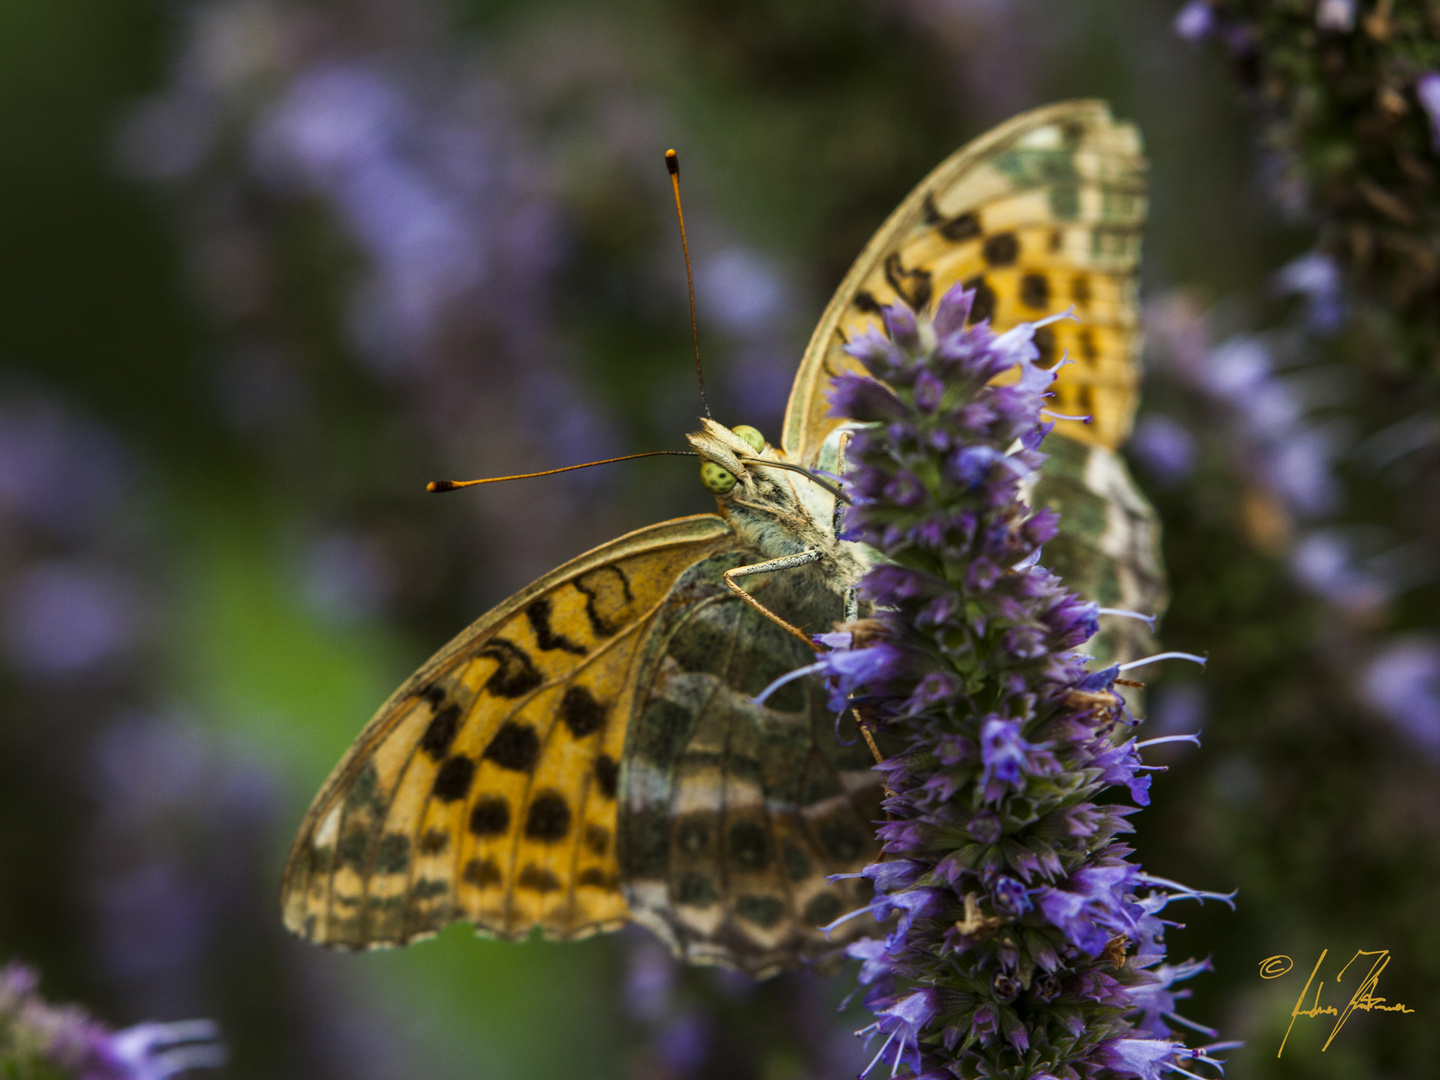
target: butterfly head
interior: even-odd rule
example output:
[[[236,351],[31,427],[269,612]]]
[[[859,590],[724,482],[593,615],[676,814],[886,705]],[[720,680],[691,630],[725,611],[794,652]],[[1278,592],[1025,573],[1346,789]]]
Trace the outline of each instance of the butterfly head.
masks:
[[[702,459],[701,480],[707,490],[720,497],[727,496],[738,488],[747,492],[754,487],[757,478],[742,460],[758,458],[765,450],[765,440],[758,430],[748,425],[740,425],[732,429],[702,417],[702,430],[687,436],[689,442]]]

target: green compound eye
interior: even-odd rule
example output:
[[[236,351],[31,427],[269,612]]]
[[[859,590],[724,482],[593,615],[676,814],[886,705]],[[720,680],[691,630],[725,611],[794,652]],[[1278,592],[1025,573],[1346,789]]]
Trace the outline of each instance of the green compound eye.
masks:
[[[748,425],[741,425],[731,429],[732,433],[740,438],[750,445],[756,454],[762,453],[765,445],[764,437],[758,429]]]
[[[704,485],[709,491],[717,495],[722,495],[734,488],[737,482],[736,477],[730,472],[718,464],[707,460],[701,467],[701,478]]]

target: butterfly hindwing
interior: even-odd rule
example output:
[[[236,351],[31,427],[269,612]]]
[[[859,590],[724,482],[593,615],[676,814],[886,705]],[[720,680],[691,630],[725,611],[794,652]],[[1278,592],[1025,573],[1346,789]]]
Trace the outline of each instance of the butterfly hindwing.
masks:
[[[1160,549],[1160,524],[1156,512],[1135,486],[1122,457],[1106,447],[1051,437],[1043,444],[1048,457],[1028,500],[1035,506],[1049,506],[1061,512],[1061,532],[1045,546],[1044,564],[1058,574],[1072,591],[1103,606],[1159,615],[1168,604],[1168,589]],[[1143,621],[1121,618],[1106,620],[1085,649],[1102,663],[1123,662],[1158,651],[1154,637]]]
[[[856,881],[827,882],[825,875],[856,872],[878,854],[874,828],[881,791],[871,756],[850,725],[848,746],[840,740],[821,683],[800,679],[781,688],[761,707],[752,699],[773,680],[813,661],[813,652],[737,598],[720,580],[725,569],[755,560],[748,553],[728,550],[687,569],[655,622],[644,664],[644,702],[632,725],[621,784],[620,866],[632,918],[656,932],[678,955],[694,963],[720,963],[763,976],[840,945],[865,925],[857,921],[829,942],[819,928],[864,903],[865,892]],[[800,587],[803,577],[781,573],[746,578],[747,587],[760,601],[810,631],[824,629],[843,615],[838,594]]]
[[[1095,416],[1091,425],[1063,421],[1056,429],[1077,440],[1117,447],[1128,431],[1136,396],[1139,339],[1135,292],[1140,236],[1146,213],[1145,162],[1134,126],[1114,121],[1103,101],[1073,101],[1050,106],[1019,116],[967,145],[936,168],[889,217],[853,266],[821,318],[803,358],[786,413],[782,446],[791,461],[813,463],[826,437],[842,420],[827,416],[826,388],[837,374],[864,369],[843,351],[847,342],[879,324],[881,307],[902,301],[921,311],[959,282],[977,290],[972,321],[988,318],[997,331],[1073,307],[1078,322],[1060,322],[1036,332],[1044,363],[1065,355],[1074,362],[1056,380],[1056,411]]]
[[[406,682],[382,708],[318,795],[296,838],[281,891],[285,921],[294,932],[320,943],[355,948],[402,944],[461,919],[494,936],[522,937],[537,925],[549,936],[565,940],[616,927],[627,918],[614,847],[617,786],[638,670],[651,624],[677,577],[732,536],[721,518],[702,514],[631,533],[554,571],[471,626]]]

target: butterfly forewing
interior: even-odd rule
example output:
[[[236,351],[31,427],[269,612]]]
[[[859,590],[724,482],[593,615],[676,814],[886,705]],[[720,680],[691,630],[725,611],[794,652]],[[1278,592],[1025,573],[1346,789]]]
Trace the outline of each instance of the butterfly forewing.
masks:
[[[934,170],[891,215],[854,265],[823,315],[803,359],[787,409],[783,446],[791,461],[814,462],[824,439],[842,420],[827,416],[826,387],[839,372],[864,370],[843,348],[866,330],[880,327],[880,308],[901,301],[918,310],[928,307],[955,283],[976,289],[973,321],[988,317],[997,331],[1073,307],[1077,320],[1044,327],[1036,335],[1044,363],[1070,358],[1056,383],[1055,410],[1094,416],[1092,425],[1064,421],[1056,429],[1073,438],[1116,448],[1128,432],[1136,395],[1138,342],[1135,279],[1145,210],[1145,163],[1135,128],[1114,121],[1104,103],[1080,100],[1024,114],[971,143]]]
[[[635,532],[558,569],[471,626],[421,669],[385,704],[322,790],[299,831],[286,871],[282,901],[287,926],[313,941],[356,948],[400,944],[462,919],[497,937],[519,937],[538,925],[549,937],[573,938],[617,926],[626,918],[615,853],[616,791],[638,673],[650,625],[676,578],[732,535],[722,519],[704,514]]]

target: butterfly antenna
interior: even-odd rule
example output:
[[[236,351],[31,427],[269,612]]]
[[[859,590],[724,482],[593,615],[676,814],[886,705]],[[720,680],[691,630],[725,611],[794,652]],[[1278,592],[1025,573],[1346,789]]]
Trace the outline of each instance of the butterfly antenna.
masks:
[[[707,418],[713,419],[706,397],[700,358],[693,278],[680,193],[678,155],[674,149],[668,149],[665,155],[667,167],[670,175],[679,222],[687,276],[687,282],[697,378],[703,405]]]
[[[545,476],[611,463],[655,456],[699,456],[692,451],[680,451],[666,450],[633,454],[531,473],[463,481],[452,481],[446,480],[432,481],[427,484],[427,491],[434,493],[441,493],[480,485]]]

